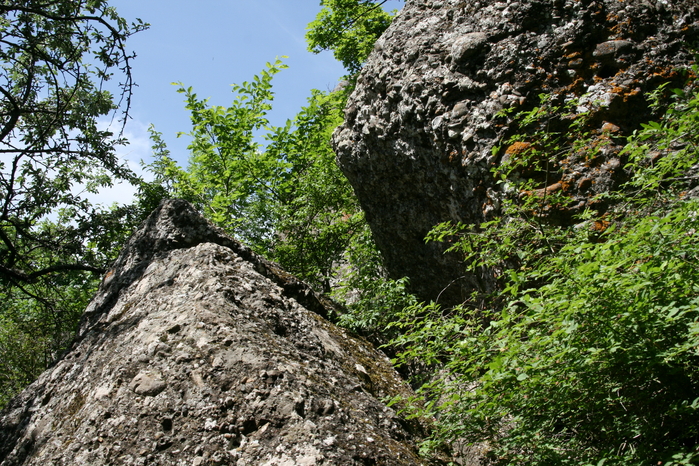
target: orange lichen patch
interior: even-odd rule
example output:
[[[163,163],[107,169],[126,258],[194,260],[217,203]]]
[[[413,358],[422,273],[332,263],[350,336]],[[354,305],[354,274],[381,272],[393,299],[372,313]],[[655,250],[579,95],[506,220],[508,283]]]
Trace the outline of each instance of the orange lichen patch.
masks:
[[[584,60],[582,58],[578,58],[576,59],[570,60],[568,64],[569,68],[580,68],[584,64]]]
[[[629,98],[638,95],[641,91],[640,87],[635,87],[631,90],[629,86],[622,86],[615,84],[617,83],[612,82],[613,88],[612,86],[611,92],[619,95],[623,97],[623,101],[627,102]],[[638,85],[638,80],[634,80],[632,85]]]
[[[577,188],[580,190],[584,190],[587,189],[592,186],[593,182],[594,181],[590,178],[585,177],[579,180],[577,184]]]
[[[663,77],[661,78],[668,79],[674,79],[678,77],[679,75],[678,70],[675,68],[666,68],[652,73],[652,76]]]
[[[561,189],[562,189],[563,183],[559,181],[555,183],[546,187],[541,190],[536,190],[538,191],[542,191],[542,194],[550,194],[557,191]]]
[[[632,27],[631,19],[629,18],[624,21],[615,25],[610,28],[610,31],[617,35],[621,35],[628,34],[632,32],[631,25]],[[618,17],[615,17],[614,20],[618,20]]]
[[[585,83],[585,80],[581,77],[577,77],[572,83],[567,86],[563,88],[562,92],[567,93],[572,92],[576,94],[580,94],[582,90]]]
[[[504,153],[509,156],[514,156],[522,154],[528,151],[533,149],[531,142],[524,142],[518,141],[509,146]]]
[[[105,285],[109,283],[110,282],[114,275],[114,271],[113,269],[109,269],[105,274],[102,280],[102,283]]]
[[[611,222],[608,221],[603,219],[599,219],[594,221],[591,226],[591,230],[598,232],[603,232],[610,226]]]
[[[520,192],[520,196],[526,196],[543,197],[558,191],[562,189],[563,185],[561,181],[555,183],[544,188],[539,189],[531,191],[527,190]]]
[[[637,95],[641,93],[641,89],[637,87],[637,88],[634,89],[623,94],[624,103],[625,102],[627,102],[629,98]]]
[[[569,179],[565,180],[562,180],[561,183],[561,190],[566,193],[570,192],[572,187],[572,181]]]
[[[616,133],[620,132],[620,127],[612,123],[608,122],[604,122],[602,126],[601,131],[603,133]]]

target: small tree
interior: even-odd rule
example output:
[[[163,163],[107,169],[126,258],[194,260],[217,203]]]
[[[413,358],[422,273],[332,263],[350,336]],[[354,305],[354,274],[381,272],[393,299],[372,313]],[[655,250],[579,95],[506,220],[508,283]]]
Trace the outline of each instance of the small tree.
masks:
[[[186,108],[191,112],[192,124],[189,166],[183,170],[171,159],[158,133],[152,132],[156,157],[150,166],[156,177],[156,182],[172,196],[184,198],[195,204],[206,216],[263,255],[278,262],[289,271],[319,288],[328,291],[338,263],[356,231],[364,224],[351,188],[335,163],[330,141],[331,133],[340,122],[345,99],[344,92],[325,93],[314,90],[306,107],[283,127],[269,127],[266,114],[272,107],[271,79],[285,66],[278,59],[250,81],[232,87],[236,95],[231,107],[213,106],[198,98],[191,88],[180,87],[179,91],[186,95]]]
[[[72,335],[72,331],[98,275],[113,257],[116,244],[139,215],[136,208],[105,210],[92,206],[85,196],[117,180],[137,181],[133,173],[119,161],[114,148],[124,140],[99,127],[98,119],[104,117],[127,119],[132,88],[131,59],[135,56],[124,47],[129,35],[148,27],[141,22],[128,25],[105,0],[6,0],[0,6],[0,294],[0,358],[5,366],[0,381],[0,403],[39,373]],[[118,84],[110,84],[115,72],[120,76]],[[117,96],[107,90],[110,85]]]
[[[104,0],[5,1],[0,7],[0,95],[0,196],[0,277],[6,283],[30,283],[45,275],[68,270],[99,271],[105,264],[86,251],[86,240],[101,229],[94,221],[94,211],[82,194],[111,184],[114,179],[134,181],[134,176],[117,158],[114,147],[125,142],[108,131],[99,129],[97,119],[120,109],[124,120],[128,115],[132,83],[130,64],[133,55],[126,51],[124,42],[132,34],[147,27],[140,22],[129,27]],[[118,84],[118,102],[105,88],[115,69],[121,72],[123,81]],[[44,261],[35,260],[36,251],[45,251]],[[47,222],[49,214],[57,221]]]
[[[309,46],[309,51],[316,53],[326,50],[333,50],[335,58],[341,62],[350,74],[355,74],[359,71],[373,49],[375,43],[383,32],[387,29],[392,20],[392,14],[385,12],[382,7],[386,0],[376,2],[369,0],[322,0],[320,3],[323,8],[318,14],[315,20],[308,25],[306,39]]]

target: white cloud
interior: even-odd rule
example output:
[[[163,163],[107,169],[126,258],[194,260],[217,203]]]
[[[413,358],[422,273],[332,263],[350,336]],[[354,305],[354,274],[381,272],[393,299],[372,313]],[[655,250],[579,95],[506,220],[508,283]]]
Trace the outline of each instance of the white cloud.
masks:
[[[153,178],[151,173],[143,169],[140,161],[150,162],[152,155],[151,142],[149,138],[148,125],[136,120],[129,120],[122,136],[128,141],[128,145],[116,146],[116,154],[122,162],[126,163],[129,168],[147,181],[151,181]],[[72,187],[72,192],[88,199],[94,204],[109,206],[115,203],[123,205],[130,203],[134,200],[137,188],[128,183],[118,183],[111,187],[103,188],[97,193],[87,193],[83,184],[77,184]],[[116,134],[119,130],[119,123],[106,120],[98,121],[98,128],[102,130],[111,129]],[[8,170],[12,162],[12,154],[0,154],[0,169]],[[55,214],[48,217],[54,218]]]
[[[152,180],[152,175],[141,167],[141,161],[149,162],[152,154],[151,143],[148,132],[148,125],[137,120],[128,120],[122,136],[127,139],[129,145],[117,146],[116,153],[120,160],[126,163],[130,169],[147,181]],[[85,193],[86,197],[93,203],[108,206],[115,203],[123,205],[133,202],[137,189],[128,183],[120,183],[108,188],[102,188],[98,194]],[[112,127],[113,132],[118,133],[117,122],[110,125],[110,121],[99,121],[98,126],[102,129],[108,129]],[[79,187],[78,190],[85,188]]]
[[[137,120],[132,119],[127,122],[123,135],[130,143],[125,146],[118,146],[117,153],[121,159],[129,161],[139,165],[141,160],[148,161],[151,157],[152,153],[151,146],[152,144],[149,138],[148,127],[150,125]]]

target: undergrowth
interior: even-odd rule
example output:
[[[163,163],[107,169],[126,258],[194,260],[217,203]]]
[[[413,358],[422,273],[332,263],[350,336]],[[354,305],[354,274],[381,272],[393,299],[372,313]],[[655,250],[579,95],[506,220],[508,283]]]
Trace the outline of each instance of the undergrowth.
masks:
[[[564,195],[517,196],[547,181],[512,177],[525,163],[545,177],[564,153],[601,150],[579,126],[558,134],[548,131],[545,125],[527,139],[512,139],[528,149],[507,160],[494,172],[509,195],[500,218],[477,225],[443,224],[435,228],[428,239],[452,241],[451,250],[463,253],[466,269],[488,268],[498,276],[499,288],[485,297],[481,294],[455,308],[446,310],[435,304],[416,304],[405,307],[391,327],[400,335],[392,343],[404,349],[396,362],[406,364],[418,360],[440,370],[419,390],[414,415],[435,419],[434,435],[424,446],[426,452],[440,444],[455,442],[481,445],[490,463],[501,465],[655,465],[692,464],[699,457],[699,199],[690,191],[696,183],[699,160],[699,95],[696,89],[675,92],[675,100],[659,120],[644,125],[627,140],[621,152],[633,177],[617,191],[605,194],[606,212],[583,209],[569,225],[547,221],[547,209],[568,203]],[[555,115],[565,117],[566,108],[545,103],[516,117],[527,124]],[[648,98],[657,105],[660,89]]]

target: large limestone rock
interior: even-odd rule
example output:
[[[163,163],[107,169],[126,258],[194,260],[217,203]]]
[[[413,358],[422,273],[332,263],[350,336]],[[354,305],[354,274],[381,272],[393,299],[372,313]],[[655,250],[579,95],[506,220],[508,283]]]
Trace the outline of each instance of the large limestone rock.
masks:
[[[166,201],[131,239],[88,308],[75,343],[67,353],[0,413],[0,466],[47,465],[418,465],[427,463],[416,455],[415,443],[420,437],[421,425],[405,419],[380,400],[411,393],[383,355],[365,342],[350,336],[321,317],[334,309],[304,285],[211,226],[183,201]]]
[[[444,256],[440,244],[424,244],[424,236],[435,224],[449,220],[475,224],[497,213],[502,194],[489,171],[499,163],[507,151],[492,152],[494,146],[518,129],[493,116],[501,110],[515,106],[526,111],[539,104],[538,93],[548,93],[559,102],[582,97],[575,111],[591,113],[589,131],[598,135],[612,130],[618,138],[629,134],[650,116],[644,94],[667,80],[678,85],[693,56],[689,47],[699,39],[699,8],[694,0],[600,0],[594,1],[560,0],[483,1],[469,0],[408,0],[402,12],[376,45],[347,105],[345,124],[337,130],[333,139],[339,162],[355,189],[390,272],[396,277],[409,276],[416,291],[427,300],[440,296],[443,303],[459,302],[474,286],[487,286],[488,277],[464,276],[458,257]],[[610,147],[592,163],[569,157],[548,184],[575,200],[579,212],[593,194],[615,187],[623,176],[624,160],[618,157],[618,147]]]

